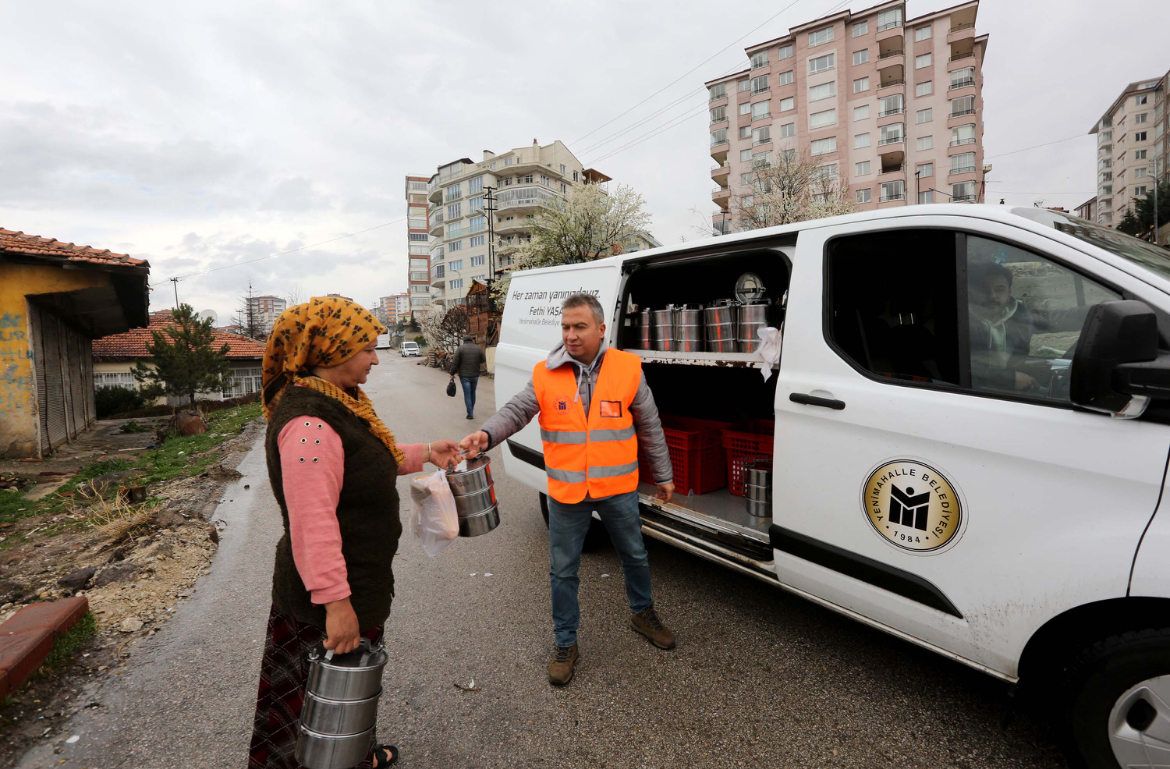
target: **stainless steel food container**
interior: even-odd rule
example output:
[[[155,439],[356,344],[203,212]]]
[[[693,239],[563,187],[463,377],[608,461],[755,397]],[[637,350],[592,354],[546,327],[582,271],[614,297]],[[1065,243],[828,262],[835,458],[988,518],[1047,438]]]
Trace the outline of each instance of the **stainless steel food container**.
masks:
[[[642,311],[639,315],[639,348],[646,350],[653,349],[653,316],[651,311],[648,309]]]
[[[493,481],[490,466],[490,458],[484,454],[460,463],[454,470],[449,470],[446,474],[448,484],[453,494],[457,496],[470,494],[487,490],[493,487]]]
[[[768,459],[755,459],[745,463],[744,468],[746,482],[750,485],[765,486],[771,486],[772,468],[772,460]]]
[[[762,518],[772,517],[772,501],[760,501],[747,498],[745,501],[746,510],[749,515]]]
[[[381,688],[382,675],[388,656],[381,644],[371,645],[368,639],[363,639],[359,648],[346,654],[334,656],[330,659],[323,659],[314,651],[310,653],[310,666],[306,691],[328,700],[351,701],[376,697]]]
[[[749,500],[770,502],[772,499],[772,490],[770,486],[762,486],[749,483],[745,485],[746,494],[745,495]]]
[[[704,309],[704,317],[706,337],[706,349],[710,352],[736,352],[737,345],[735,321],[736,317],[736,305],[731,299],[719,300]]]
[[[337,700],[322,698],[310,691],[306,691],[300,719],[301,726],[310,731],[322,734],[335,735],[350,735],[362,733],[375,725],[381,688],[377,693],[371,697],[359,700]]]
[[[703,307],[699,305],[681,305],[675,308],[675,324],[674,328],[675,350],[682,352],[701,352],[703,348]]]
[[[498,507],[493,507],[474,516],[459,517],[459,537],[473,537],[488,533],[498,526],[500,521]]]
[[[758,327],[767,325],[767,312],[769,304],[767,300],[747,301],[739,306],[738,327],[739,352],[755,352],[762,343],[758,333]]]
[[[674,310],[671,306],[666,309],[653,311],[654,323],[654,341],[655,349],[659,351],[675,351],[674,320]]]
[[[464,495],[454,494],[456,509],[459,517],[468,517],[480,514],[492,508],[496,507],[497,503],[493,486],[483,490]]]
[[[318,733],[308,729],[300,725],[295,754],[296,762],[307,769],[351,769],[363,761],[375,745],[376,735],[376,727],[372,726],[361,733],[346,735],[334,735]]]

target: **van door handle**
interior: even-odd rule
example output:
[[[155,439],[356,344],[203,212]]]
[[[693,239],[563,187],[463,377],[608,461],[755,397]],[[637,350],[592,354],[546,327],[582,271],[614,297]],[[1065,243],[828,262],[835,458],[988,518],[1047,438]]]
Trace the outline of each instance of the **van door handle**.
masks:
[[[846,403],[840,400],[814,396],[802,393],[791,393],[789,397],[790,401],[803,405],[818,406],[829,408],[835,410],[844,410]]]

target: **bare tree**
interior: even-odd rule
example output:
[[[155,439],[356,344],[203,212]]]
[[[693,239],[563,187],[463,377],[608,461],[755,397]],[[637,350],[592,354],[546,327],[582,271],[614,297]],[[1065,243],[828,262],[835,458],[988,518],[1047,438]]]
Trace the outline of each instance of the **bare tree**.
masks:
[[[437,305],[429,305],[415,312],[414,315],[428,344],[432,349],[453,353],[458,347],[467,328],[467,315],[461,307],[456,306],[446,311]]]
[[[295,283],[290,286],[286,295],[286,300],[289,307],[294,306],[302,303],[301,296],[302,292],[301,283]]]
[[[754,162],[747,189],[731,196],[730,207],[732,222],[737,230],[745,231],[848,213],[856,210],[856,204],[848,195],[846,186],[842,184],[835,164],[818,164],[792,150],[778,151],[773,157],[762,158]]]
[[[252,339],[266,339],[269,331],[263,327],[264,325],[258,312],[251,283],[249,282],[246,296],[241,296],[236,315],[231,318],[230,323],[238,328],[241,334]]]

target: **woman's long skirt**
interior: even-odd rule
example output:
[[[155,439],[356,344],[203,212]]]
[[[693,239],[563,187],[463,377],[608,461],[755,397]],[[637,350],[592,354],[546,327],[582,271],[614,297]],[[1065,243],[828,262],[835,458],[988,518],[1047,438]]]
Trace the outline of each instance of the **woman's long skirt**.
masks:
[[[282,614],[273,608],[270,614],[263,657],[248,767],[252,769],[301,769],[295,758],[299,721],[309,670],[309,651],[319,649],[326,637],[325,630]],[[381,639],[384,627],[380,626],[361,634],[375,644]],[[360,767],[369,767],[372,758],[368,756]]]

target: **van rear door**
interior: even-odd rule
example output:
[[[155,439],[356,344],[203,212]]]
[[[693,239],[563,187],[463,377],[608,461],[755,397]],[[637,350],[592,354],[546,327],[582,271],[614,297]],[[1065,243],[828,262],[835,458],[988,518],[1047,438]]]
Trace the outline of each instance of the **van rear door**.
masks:
[[[562,302],[573,293],[584,292],[596,296],[607,313],[605,338],[613,339],[612,321],[616,316],[622,257],[614,257],[580,265],[573,265],[515,273],[511,280],[503,313],[501,335],[495,358],[495,394],[497,407],[501,407],[527,386],[536,364],[546,359],[550,351],[561,343],[560,311]],[[543,462],[543,452],[537,423],[534,419],[529,425],[508,440],[508,448],[504,451],[507,474],[545,493],[547,485]]]

